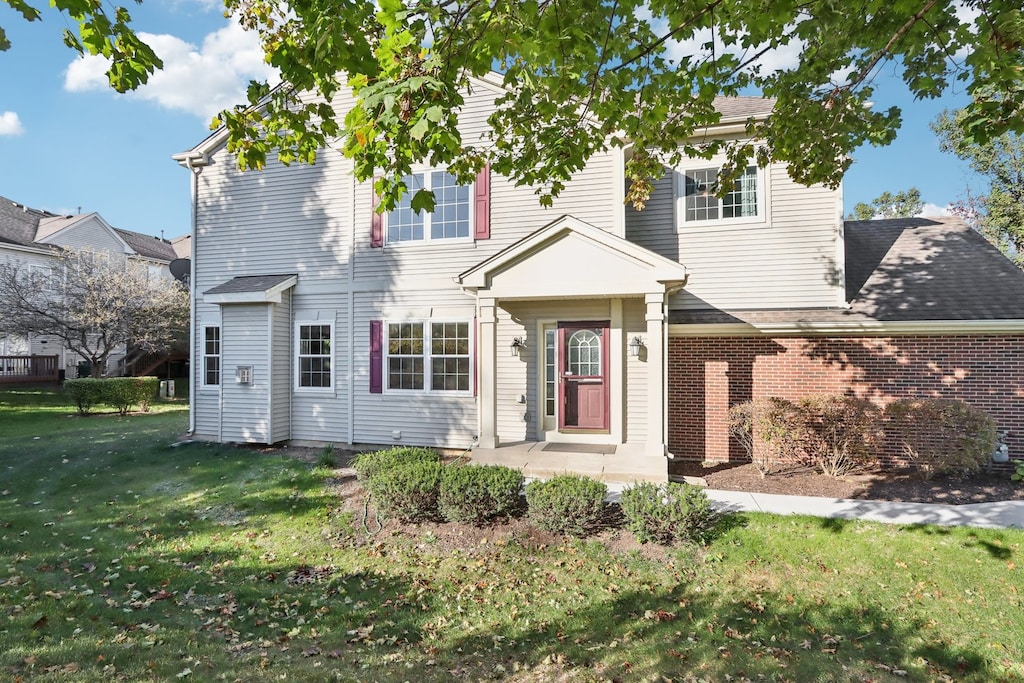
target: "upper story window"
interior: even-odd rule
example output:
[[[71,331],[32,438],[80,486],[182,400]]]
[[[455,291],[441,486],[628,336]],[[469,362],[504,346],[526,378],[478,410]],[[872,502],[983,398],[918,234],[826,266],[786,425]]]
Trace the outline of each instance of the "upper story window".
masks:
[[[333,382],[332,363],[333,357],[332,344],[333,324],[307,324],[299,323],[297,327],[297,387],[304,389],[331,389]]]
[[[388,213],[386,219],[388,243],[468,238],[472,235],[472,195],[470,187],[458,185],[452,175],[442,170],[432,170],[403,177],[408,190],[394,209]],[[433,212],[428,213],[424,211],[417,214],[411,207],[412,196],[421,188],[433,191],[436,203]]]
[[[763,174],[757,166],[748,166],[737,179],[731,190],[721,199],[718,194],[720,188],[718,179],[719,169],[714,167],[686,169],[679,172],[677,188],[677,211],[681,223],[699,223],[764,222],[764,193]]]
[[[219,386],[221,375],[221,330],[219,326],[204,326],[203,331],[203,386]]]

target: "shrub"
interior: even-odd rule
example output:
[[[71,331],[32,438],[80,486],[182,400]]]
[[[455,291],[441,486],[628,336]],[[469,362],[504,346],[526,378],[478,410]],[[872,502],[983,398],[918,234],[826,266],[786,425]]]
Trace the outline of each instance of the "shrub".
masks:
[[[434,520],[438,518],[438,499],[442,465],[436,461],[421,460],[405,462],[378,472],[366,480],[368,490],[376,502],[379,512],[386,516],[392,516],[403,522],[413,522]]]
[[[802,425],[801,412],[795,404],[784,399],[773,397],[765,397],[734,405],[729,409],[729,421],[730,435],[740,443],[748,457],[763,477],[770,473],[779,461],[797,460],[802,439]]]
[[[683,541],[702,542],[713,528],[717,517],[703,488],[683,483],[672,482],[661,485],[649,482],[640,482],[624,489],[621,499],[621,507],[628,529],[634,533],[641,543],[653,542],[665,545]]]
[[[586,536],[599,528],[605,511],[605,497],[608,489],[604,483],[578,475],[564,474],[545,481],[535,481],[528,484],[525,490],[529,517],[539,528],[558,533],[579,536]]]
[[[445,467],[442,471],[440,484],[439,505],[442,516],[449,521],[476,524],[484,524],[497,517],[511,515],[519,504],[524,475],[520,471],[507,467],[495,465],[454,465]]]
[[[127,414],[133,406],[138,405],[142,411],[148,410],[149,404],[156,394],[159,380],[155,377],[121,377],[105,379],[85,378],[66,380],[64,386],[69,396],[75,403],[81,415],[89,414],[98,403],[112,406],[121,414]]]
[[[891,430],[902,446],[903,452],[924,479],[931,480],[934,476],[951,472],[974,472],[982,468],[988,461],[996,445],[997,434],[995,422],[983,411],[963,401],[944,399],[900,399],[889,405],[885,413]]]
[[[67,379],[63,385],[70,399],[76,404],[79,415],[88,415],[95,405],[103,402],[103,380],[92,378]]]
[[[333,444],[328,444],[323,447],[318,457],[317,464],[318,467],[331,468],[335,468],[337,465],[337,459],[334,450]]]
[[[867,400],[854,397],[838,395],[823,395],[803,398],[798,405],[803,414],[803,448],[806,454],[823,474],[836,477],[845,475],[869,460],[878,440],[880,417],[880,410]]]
[[[1020,482],[1024,481],[1024,460],[1014,460],[1015,467],[1014,471],[1011,475],[1011,480]]]
[[[103,401],[117,409],[120,414],[127,414],[133,406],[138,405],[140,410],[144,412],[148,411],[150,401],[156,396],[159,382],[158,377],[120,377],[100,380],[104,387],[104,396]]]
[[[401,446],[378,451],[361,453],[352,460],[352,466],[355,470],[359,480],[366,482],[380,473],[401,465],[416,462],[440,463],[440,455],[432,449],[419,447],[407,447]]]

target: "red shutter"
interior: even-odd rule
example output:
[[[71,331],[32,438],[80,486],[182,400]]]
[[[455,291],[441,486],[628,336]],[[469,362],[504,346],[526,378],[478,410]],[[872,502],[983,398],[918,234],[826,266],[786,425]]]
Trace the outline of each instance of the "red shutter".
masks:
[[[379,178],[375,177],[372,182],[371,187],[372,198],[371,209],[371,247],[376,248],[383,247],[384,240],[383,229],[383,215],[377,212],[376,209],[380,199],[376,191],[375,186]]]
[[[490,238],[490,167],[487,163],[477,176],[474,188],[474,209],[475,213],[474,232],[474,239],[483,240]]]
[[[383,389],[383,351],[382,347],[383,337],[383,322],[380,320],[370,320],[370,380],[369,384],[371,393],[381,394]]]

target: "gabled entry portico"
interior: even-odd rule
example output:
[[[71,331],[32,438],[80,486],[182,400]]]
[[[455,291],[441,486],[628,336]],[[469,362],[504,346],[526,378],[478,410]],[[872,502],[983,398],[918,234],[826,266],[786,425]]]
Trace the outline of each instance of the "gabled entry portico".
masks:
[[[659,458],[666,456],[665,399],[666,297],[686,283],[686,268],[622,238],[565,215],[458,276],[457,282],[477,299],[478,390],[481,450],[511,443],[547,441],[587,444],[629,445],[620,452]],[[628,353],[631,340],[638,355]]]

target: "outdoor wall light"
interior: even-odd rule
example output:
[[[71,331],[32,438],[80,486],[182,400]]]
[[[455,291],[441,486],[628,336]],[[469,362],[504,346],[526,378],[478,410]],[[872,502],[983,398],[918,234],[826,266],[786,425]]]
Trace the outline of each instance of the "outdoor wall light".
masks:
[[[629,342],[628,346],[629,352],[630,357],[638,357],[640,354],[640,350],[644,347],[644,343],[640,336],[634,336]]]
[[[523,337],[514,337],[510,345],[511,353],[512,357],[519,357],[522,349],[526,349],[526,345]]]

